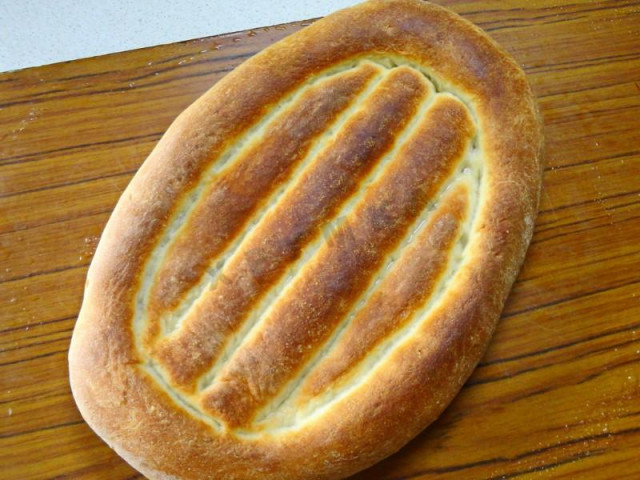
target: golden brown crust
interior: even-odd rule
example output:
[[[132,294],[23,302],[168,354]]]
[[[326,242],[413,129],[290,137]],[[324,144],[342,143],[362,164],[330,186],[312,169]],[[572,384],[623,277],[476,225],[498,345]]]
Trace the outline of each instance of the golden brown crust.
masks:
[[[203,294],[195,307],[185,319],[178,334],[168,336],[158,347],[158,359],[167,366],[173,381],[179,384],[192,383],[206,371],[222,346],[222,342],[234,332],[250,310],[285,272],[285,268],[300,256],[302,247],[314,236],[318,235],[319,227],[325,219],[334,216],[338,206],[358,188],[358,183],[385,151],[390,148],[396,135],[416,112],[418,102],[426,95],[427,89],[424,79],[409,68],[392,71],[373,91],[374,99],[349,118],[333,142],[328,145],[302,174],[296,185],[285,193],[278,203],[258,224],[229,261],[221,273],[226,281],[219,281]],[[197,341],[202,341],[201,355],[188,365],[187,360]]]
[[[366,64],[363,68],[332,76],[309,89],[285,114],[275,120],[264,133],[263,137],[250,146],[234,163],[233,167],[221,173],[202,195],[203,202],[199,204],[183,227],[182,235],[173,242],[167,254],[168,258],[161,267],[151,295],[152,309],[162,312],[175,308],[179,297],[201,277],[213,258],[223,250],[264,201],[264,197],[283,184],[294,167],[301,162],[320,134],[329,127],[336,116],[355,101],[360,93],[382,70],[373,64]],[[214,216],[221,220],[217,222],[208,221]]]
[[[72,390],[85,420],[124,458],[150,478],[323,479],[346,477],[393,453],[436,418],[461,387],[483,353],[524,255],[532,232],[540,187],[542,138],[535,102],[521,70],[483,32],[450,12],[418,0],[377,0],[335,13],[260,53],[223,79],[176,120],[125,191],[106,228],[88,275],[85,297],[69,354]]]
[[[370,284],[373,276],[383,268],[385,259],[402,239],[446,179],[450,177],[472,136],[471,120],[462,104],[452,97],[440,97],[425,115],[425,119],[394,157],[379,179],[370,185],[365,195],[333,235],[331,241],[322,246],[288,287],[287,292],[275,301],[262,319],[259,333],[239,347],[220,374],[214,387],[204,392],[203,403],[209,412],[224,420],[230,426],[246,426],[260,408],[304,367],[310,359],[326,342],[330,334],[348,315]],[[414,284],[414,290],[423,288],[420,284]]]
[[[449,254],[460,233],[462,223],[469,214],[469,190],[465,184],[461,184],[443,198],[439,207],[433,212],[427,224],[416,232],[415,240],[407,246],[407,250],[402,257],[396,261],[366,304],[357,313],[349,325],[339,343],[323,358],[303,385],[300,403],[305,403],[324,392],[338,381],[343,379],[367,354],[394,331],[402,327],[433,292],[446,269]],[[420,285],[421,289],[416,289],[415,285]]]

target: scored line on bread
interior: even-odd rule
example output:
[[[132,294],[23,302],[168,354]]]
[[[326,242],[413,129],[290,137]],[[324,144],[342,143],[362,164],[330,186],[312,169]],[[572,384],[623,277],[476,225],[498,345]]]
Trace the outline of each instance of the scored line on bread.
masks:
[[[185,327],[159,343],[158,352],[176,384],[192,388],[224,346],[217,343],[218,339],[233,341],[234,333],[242,324],[258,318],[280,294],[306,262],[324,242],[319,230],[322,223],[339,215],[340,204],[351,199],[363,193],[361,183],[366,183],[368,178],[384,167],[381,156],[392,144],[394,137],[415,114],[415,109],[426,93],[424,82],[417,74],[407,70],[398,70],[389,74],[372,92],[366,109],[358,109],[335,136],[300,176],[289,180],[290,186],[280,199],[266,212],[260,222],[247,236],[239,249],[223,268],[222,275],[230,281],[216,283],[198,302],[185,321]],[[189,354],[195,342],[203,338],[212,340],[202,346],[203,354],[189,364]],[[359,146],[361,151],[354,153]]]
[[[452,188],[463,171],[476,182],[480,182],[482,163],[470,160],[474,154],[479,156],[476,117],[471,101],[451,87],[444,88],[434,74],[402,57],[384,58],[370,56],[354,60],[320,74],[292,94],[277,110],[273,110],[247,131],[242,139],[213,162],[170,221],[145,267],[145,274],[137,296],[135,320],[139,351],[145,360],[145,367],[171,396],[218,428],[231,426],[249,435],[252,427],[277,430],[284,427],[272,419],[278,418],[289,426],[298,424],[284,414],[274,416],[274,410],[283,407],[288,412],[296,393],[315,367],[314,362],[289,365],[299,376],[284,382],[275,382],[278,391],[256,394],[262,398],[254,407],[247,407],[235,425],[233,412],[224,420],[202,404],[216,402],[216,382],[221,372],[229,368],[238,352],[259,330],[284,291],[293,288],[298,275],[321,249],[346,220],[375,180],[383,176],[408,137],[415,133],[421,120],[428,117],[437,99],[452,98],[468,114],[473,130],[464,153],[457,158],[460,164],[443,189]],[[337,201],[343,204],[327,218],[315,219],[304,233],[310,240],[292,249],[292,264],[275,275],[276,281],[267,282],[258,301],[252,298],[238,304],[249,312],[249,319],[239,312],[237,323],[228,325],[228,332],[209,319],[198,319],[202,312],[216,312],[216,288],[226,293],[239,271],[251,282],[256,272],[242,263],[243,245],[252,238],[261,238],[256,233],[273,212],[301,183],[320,157],[328,152],[346,128],[355,123],[360,112],[384,92],[384,85],[403,71],[412,72],[427,89],[418,96],[416,106],[403,114],[405,119],[392,145],[382,145],[382,153],[374,152],[370,170]],[[154,296],[161,299],[159,307],[151,308],[154,288],[162,293],[164,289],[157,287],[165,256],[169,257],[173,244],[168,240],[197,216],[198,198],[216,185],[216,180],[243,166],[242,161],[252,149],[268,141],[269,129],[288,116],[294,117],[297,103],[334,79],[351,75],[355,78],[354,72],[362,74],[332,126],[306,144],[306,155],[289,165],[284,187],[266,194],[267,200],[259,199],[247,209],[246,217],[230,238],[220,242],[222,246],[213,258],[207,258],[206,268],[186,292]],[[341,323],[333,325],[331,338],[324,338],[315,345],[314,361],[319,362],[348,326],[358,310],[366,305],[366,299],[356,303]],[[418,225],[426,222],[445,191],[433,197],[399,247],[379,270],[381,276],[402,252]],[[311,403],[326,407],[332,396],[338,398],[353,387],[343,385],[337,394],[321,395]],[[198,347],[198,333],[208,339],[197,354],[200,365],[193,366],[189,357]],[[309,410],[297,405],[297,418],[309,416]],[[468,189],[476,193],[469,201],[476,211],[478,186]],[[224,273],[235,260],[239,269]],[[255,400],[250,385],[242,391]],[[190,318],[195,326],[191,331],[185,330]],[[376,288],[368,286],[364,295],[371,295]],[[471,224],[473,215],[468,215],[463,225]],[[172,362],[179,376],[170,374]],[[216,346],[214,333],[223,340]],[[444,292],[435,292],[430,298],[437,298]],[[419,316],[415,311],[412,318],[419,323]],[[208,297],[213,299],[208,305],[202,300]],[[221,295],[219,300],[228,302],[228,297]],[[367,364],[365,357],[358,363]],[[382,111],[390,106],[382,104]]]
[[[416,222],[416,226],[402,239],[399,246],[379,272],[356,306],[326,344],[304,370],[280,396],[262,408],[256,416],[256,423],[261,430],[280,431],[298,426],[313,415],[316,415],[367,382],[367,377],[375,375],[375,367],[383,362],[386,355],[391,352],[421,324],[446,293],[448,284],[453,280],[464,257],[464,251],[475,216],[472,208],[478,195],[476,180],[471,178],[449,180],[434,198],[435,202],[426,209]],[[406,304],[393,309],[384,303],[389,299],[378,286],[385,287],[404,275],[414,259],[407,258],[409,254],[397,258],[393,256],[406,248],[410,250],[414,237],[419,241],[428,241],[436,259],[423,259],[423,263],[415,265],[424,269],[422,273],[436,273],[431,284],[423,284],[424,290],[419,296],[419,300],[413,303],[407,298]],[[353,364],[344,365],[342,354],[351,359],[354,354],[349,342],[340,343],[346,335],[352,343],[357,345],[357,337],[362,337],[362,330],[370,327],[374,320],[379,320],[378,332],[374,332],[364,345],[358,345],[360,356]],[[457,173],[471,177],[479,172],[465,161]],[[380,318],[376,319],[376,308],[385,308]],[[450,238],[439,244],[440,238],[447,234],[442,231],[447,230]],[[450,213],[446,207],[449,201],[455,204]],[[405,309],[415,308],[412,314],[406,315]],[[325,365],[326,372],[318,368]]]

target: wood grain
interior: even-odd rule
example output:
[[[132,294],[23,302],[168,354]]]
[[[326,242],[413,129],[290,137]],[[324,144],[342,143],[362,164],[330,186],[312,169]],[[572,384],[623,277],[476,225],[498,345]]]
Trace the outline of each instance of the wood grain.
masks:
[[[355,478],[361,479],[558,478],[640,478],[640,153],[640,2],[441,1],[485,29],[526,69],[544,114],[547,151],[543,199],[534,239],[490,349],[458,397],[437,422],[397,454]],[[120,193],[173,118],[211,85],[246,58],[305,24],[297,23],[0,74],[0,469],[4,479],[78,478],[115,480],[142,478],[115,455],[82,421],[68,389],[66,357],[69,339],[79,309],[86,270],[103,227]]]

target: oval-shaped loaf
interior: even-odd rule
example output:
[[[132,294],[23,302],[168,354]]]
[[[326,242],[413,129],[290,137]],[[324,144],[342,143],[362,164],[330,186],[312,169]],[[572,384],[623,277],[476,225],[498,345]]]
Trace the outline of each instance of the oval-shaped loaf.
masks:
[[[210,479],[325,479],[349,476],[399,449],[440,414],[470,375],[486,347],[532,235],[540,187],[542,136],[535,102],[521,69],[480,30],[445,9],[415,0],[372,1],[332,15],[283,40],[238,67],[190,107],[172,125],[126,189],[106,227],[88,274],[85,296],[69,353],[72,390],[81,412],[91,427],[128,462],[151,478]]]

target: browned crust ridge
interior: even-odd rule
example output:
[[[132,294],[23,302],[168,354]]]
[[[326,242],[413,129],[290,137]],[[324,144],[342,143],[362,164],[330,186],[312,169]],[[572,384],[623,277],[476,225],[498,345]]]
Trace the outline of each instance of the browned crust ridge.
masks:
[[[71,386],[78,406],[87,423],[128,462],[152,479],[326,479],[346,477],[394,453],[433,421],[455,396],[485,351],[530,241],[540,193],[543,141],[536,103],[522,70],[481,30],[446,9],[418,0],[375,0],[335,13],[269,47],[231,72],[177,118],[124,192],[105,229],[88,274],[84,300],[69,352]],[[188,216],[165,246],[165,235],[182,211]],[[219,258],[225,259],[219,270],[210,266]],[[199,288],[202,292],[195,301],[188,295]],[[154,261],[159,268],[148,275]]]

